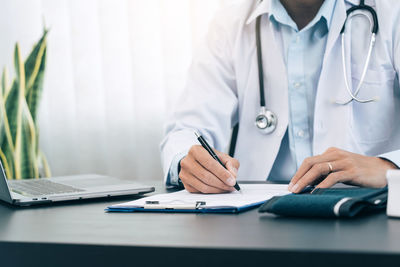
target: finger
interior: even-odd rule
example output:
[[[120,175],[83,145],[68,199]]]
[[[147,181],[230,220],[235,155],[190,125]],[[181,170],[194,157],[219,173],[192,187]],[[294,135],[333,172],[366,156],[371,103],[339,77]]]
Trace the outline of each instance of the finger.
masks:
[[[194,166],[189,170],[188,171],[195,177],[200,180],[204,183],[210,186],[226,191],[231,191],[235,190],[234,188],[229,186],[224,183],[217,177],[212,173],[196,162],[193,163]]]
[[[206,169],[212,173],[219,179],[224,183],[229,186],[234,186],[236,182],[236,181],[232,174],[226,169],[208,153],[205,149],[200,146],[200,148],[198,148],[194,149],[193,156],[197,162],[201,165]]]
[[[300,179],[301,178],[317,163],[321,162],[326,161],[327,156],[325,155],[319,155],[311,157],[304,159],[304,160],[295,174],[291,180],[289,184],[289,188],[297,184]]]
[[[208,185],[203,183],[202,181],[196,178],[196,177],[189,174],[186,179],[184,184],[188,185],[196,190],[201,193],[208,194],[226,193],[226,190],[222,190]]]
[[[331,148],[333,149],[328,149],[324,154],[311,157],[305,159],[294,176],[293,177],[291,181],[290,180],[289,188],[295,185],[298,181],[301,178],[316,164],[324,162],[328,162],[333,161],[338,159],[339,155],[339,149],[335,149]]]
[[[322,182],[326,177],[327,176],[321,176],[321,177],[315,180],[310,183],[310,186],[315,186]]]
[[[186,157],[180,162],[181,170],[179,175],[181,179],[184,184],[188,184],[192,187],[201,192],[208,193],[216,193],[229,192],[234,191],[234,188],[226,185],[219,179],[206,169],[193,158],[193,153],[189,153],[191,154]],[[205,188],[204,184],[211,187],[213,188]],[[193,180],[200,180],[202,183],[197,182]],[[215,188],[219,189],[221,190],[216,190]]]
[[[298,193],[302,191],[306,186],[318,184],[327,177],[324,177],[330,173],[345,170],[351,168],[348,160],[344,159],[335,161],[319,163],[315,164],[306,174],[297,181],[298,182],[288,189],[294,193]],[[332,169],[328,166],[331,165]]]
[[[337,183],[346,181],[349,176],[347,172],[345,171],[337,171],[339,172],[334,172],[330,174],[320,183],[315,187],[318,188],[327,188],[331,187]]]
[[[200,191],[199,191],[188,184],[184,184],[186,190],[191,193],[200,193]]]
[[[216,150],[217,155],[228,170],[236,179],[238,171],[240,164],[238,160],[234,158],[233,158],[228,155],[224,153],[218,152]]]
[[[217,193],[225,193],[226,191],[227,190],[222,190],[208,185],[204,183],[196,177],[194,176],[190,173],[185,170],[181,170],[181,172],[180,177],[182,182],[185,186],[188,185],[198,191],[202,193],[210,194]]]
[[[309,171],[302,177],[301,177],[291,189],[291,192],[296,193],[298,193],[302,191],[306,186],[310,185],[315,181],[326,175],[330,173],[330,169],[328,164],[324,162],[325,163],[320,163],[313,165]]]

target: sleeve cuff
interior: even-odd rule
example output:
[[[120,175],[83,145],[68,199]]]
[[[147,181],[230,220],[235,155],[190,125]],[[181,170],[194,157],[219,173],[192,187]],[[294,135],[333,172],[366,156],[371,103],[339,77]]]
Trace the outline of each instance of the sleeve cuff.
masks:
[[[397,151],[394,151],[379,155],[377,157],[387,160],[393,163],[398,169],[400,165],[400,150],[395,150]]]
[[[172,161],[169,169],[168,174],[166,181],[166,185],[169,186],[182,186],[182,183],[180,182],[179,175],[180,165],[179,167],[180,161],[188,154],[185,152],[181,152],[174,157]]]

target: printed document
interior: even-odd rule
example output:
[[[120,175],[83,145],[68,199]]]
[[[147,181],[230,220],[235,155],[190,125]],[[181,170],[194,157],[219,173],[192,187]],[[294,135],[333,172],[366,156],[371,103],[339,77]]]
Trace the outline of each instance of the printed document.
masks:
[[[216,208],[229,208],[227,207],[237,208],[264,202],[275,196],[279,196],[289,194],[288,187],[286,184],[240,184],[241,190],[240,192],[237,191],[228,193],[218,194],[208,194],[190,193],[186,190],[182,190],[174,193],[160,194],[120,204],[114,205],[110,207],[115,209],[122,208],[152,208],[150,207],[159,208],[192,208],[200,203],[203,208],[211,209]]]

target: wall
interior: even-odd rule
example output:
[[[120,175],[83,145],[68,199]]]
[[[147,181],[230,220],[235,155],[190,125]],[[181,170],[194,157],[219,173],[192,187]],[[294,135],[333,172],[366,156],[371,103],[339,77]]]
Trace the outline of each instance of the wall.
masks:
[[[12,69],[12,55],[15,42],[19,41],[25,57],[34,43],[40,37],[44,22],[50,29],[48,44],[48,58],[44,92],[40,110],[40,122],[41,146],[49,160],[54,176],[82,173],[100,173],[124,178],[141,180],[162,178],[159,150],[159,146],[163,133],[163,121],[175,104],[175,100],[184,87],[186,72],[190,63],[193,49],[198,40],[204,36],[209,22],[216,10],[229,1],[215,0],[34,0],[0,0],[0,66],[8,65]]]

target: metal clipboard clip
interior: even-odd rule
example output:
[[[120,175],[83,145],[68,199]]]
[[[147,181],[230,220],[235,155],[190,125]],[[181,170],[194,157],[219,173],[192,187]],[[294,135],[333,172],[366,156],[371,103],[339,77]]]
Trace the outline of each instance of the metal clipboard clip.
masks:
[[[196,201],[195,203],[182,201],[180,200],[175,200],[166,202],[154,201],[146,201],[144,206],[142,207],[145,209],[161,209],[170,210],[185,209],[189,210],[205,208],[203,207],[207,204],[206,203],[205,201]]]

